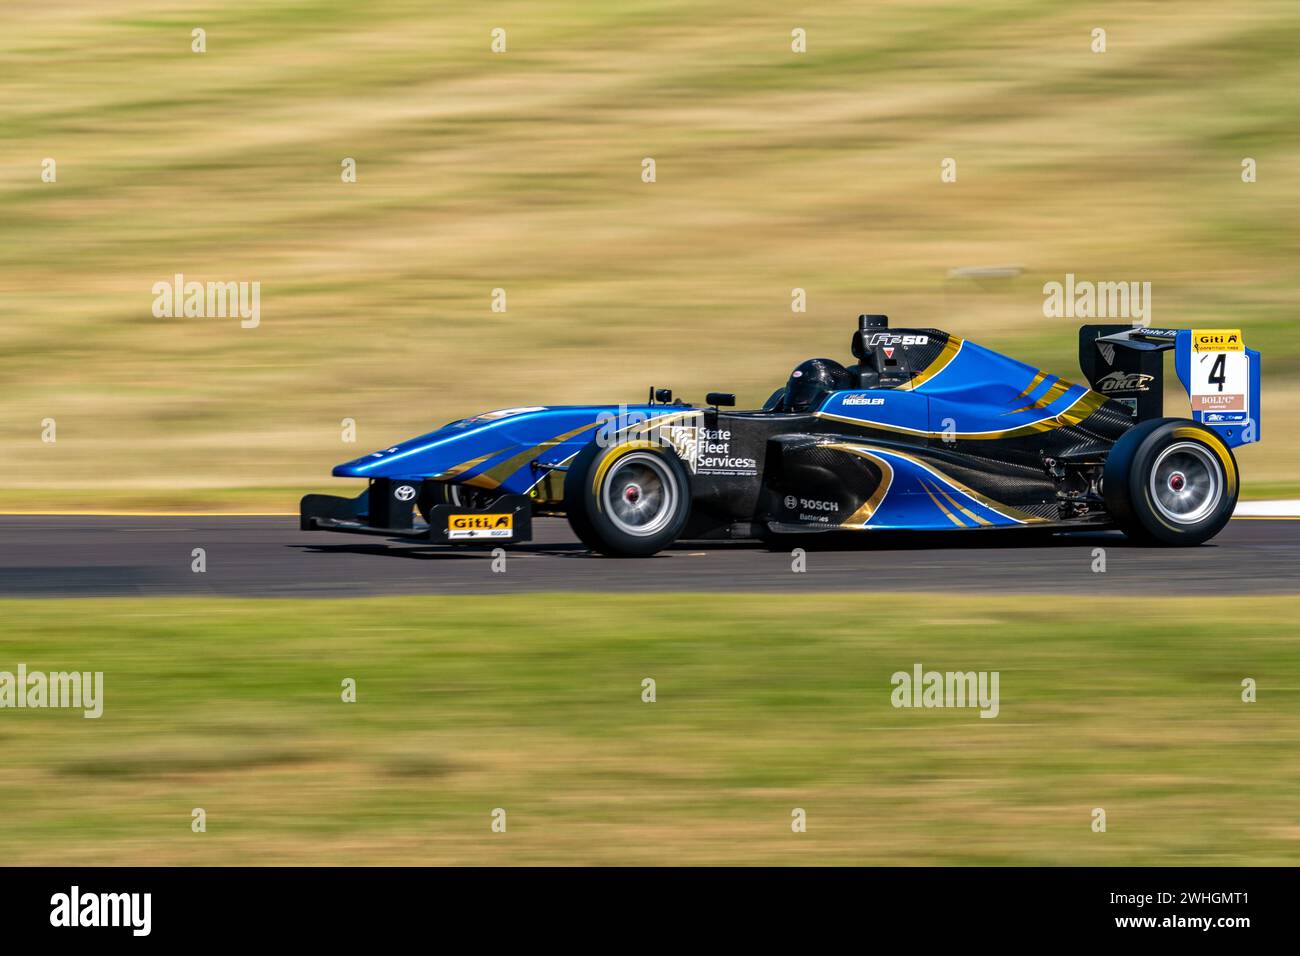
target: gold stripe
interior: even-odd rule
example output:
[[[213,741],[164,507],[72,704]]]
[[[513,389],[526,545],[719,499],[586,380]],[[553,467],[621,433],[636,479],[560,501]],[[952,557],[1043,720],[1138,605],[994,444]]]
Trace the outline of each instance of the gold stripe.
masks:
[[[1097,410],[1106,401],[1105,397],[1086,388],[1082,395],[1062,412],[1035,422],[1005,430],[977,433],[958,434],[956,437],[968,440],[1020,437],[1044,432],[1067,426],[1077,425]]]
[[[484,473],[467,480],[464,484],[487,489],[496,489],[506,479],[543,450],[548,449],[597,426],[600,422],[593,422],[560,434],[551,439],[528,448],[522,451]]]
[[[594,422],[563,433],[519,453],[484,473],[462,482],[471,486],[494,489],[526,463],[541,453],[578,435],[605,423],[601,418]],[[702,414],[698,408],[657,417],[630,424],[618,433],[623,436],[636,432],[644,432],[667,423],[680,420],[689,416]],[[465,465],[480,464],[483,459],[477,459]],[[537,486],[543,479],[539,479],[532,487]]]
[[[505,451],[509,446],[458,464],[449,469],[434,476],[433,480],[445,481],[477,466]]]
[[[994,500],[978,492],[944,472],[934,465],[905,453],[893,452],[934,473],[952,486],[982,505],[1010,519],[1026,523],[1043,522],[1047,520]]]
[[[1043,371],[1039,371],[1034,376],[1027,387],[1012,400],[1012,402],[1018,401],[1025,398],[1039,386],[1047,377],[1047,373]]]
[[[935,359],[930,365],[908,383],[905,390],[914,390],[940,373],[953,361],[961,348],[963,340],[950,336]]]
[[[1002,413],[1004,415],[1016,414],[1022,412],[1045,409],[1065,394],[1074,385],[1070,383],[1059,380],[1048,388],[1040,398],[1034,402],[1025,406]]]
[[[920,484],[930,498],[949,520],[958,527],[965,528],[966,526],[945,507],[943,503],[939,501],[931,491],[927,483],[921,479]]]
[[[985,507],[1007,518],[1023,523],[1041,523],[1049,520],[1025,512],[987,497],[947,474],[937,467],[914,456],[894,449],[888,449],[888,453],[908,460],[938,477]],[[825,447],[876,459],[866,448],[842,443],[829,443]]]
[[[865,525],[874,515],[892,484],[894,477],[894,471],[892,465],[886,460],[863,450],[855,450],[855,453],[874,462],[881,469],[881,479],[875,490],[865,503],[840,525],[843,527]],[[843,446],[827,446],[840,449]]]
[[[964,440],[983,440],[1001,438],[1021,437],[1052,430],[1060,427],[1079,424],[1107,401],[1105,397],[1087,388],[1082,395],[1064,411],[1056,415],[1046,417],[1037,421],[1008,429],[973,433],[948,433],[908,428],[861,419],[821,412],[814,413],[817,417],[895,433],[933,438],[950,438]]]
[[[978,524],[986,526],[990,526],[991,522],[975,513],[955,500],[946,490],[936,484],[937,489],[949,502],[953,507]]]
[[[484,473],[467,480],[463,484],[490,489],[494,489],[521,467],[540,453],[605,423],[599,418],[597,421],[571,430],[527,449],[515,455]],[[622,429],[621,434],[647,430],[692,415],[702,414],[699,409],[691,409],[687,411],[648,419],[642,422],[633,423]]]

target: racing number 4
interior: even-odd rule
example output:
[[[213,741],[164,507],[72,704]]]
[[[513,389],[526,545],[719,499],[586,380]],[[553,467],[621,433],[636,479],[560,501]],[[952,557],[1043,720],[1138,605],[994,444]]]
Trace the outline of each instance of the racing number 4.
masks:
[[[1191,377],[1189,393],[1194,411],[1213,416],[1205,421],[1211,424],[1244,423],[1251,411],[1249,405],[1250,379],[1249,360],[1245,351],[1224,350],[1204,351],[1197,358]]]
[[[1226,353],[1220,352],[1215,356],[1215,360],[1209,372],[1208,381],[1209,384],[1217,385],[1217,390],[1222,393],[1226,379]]]

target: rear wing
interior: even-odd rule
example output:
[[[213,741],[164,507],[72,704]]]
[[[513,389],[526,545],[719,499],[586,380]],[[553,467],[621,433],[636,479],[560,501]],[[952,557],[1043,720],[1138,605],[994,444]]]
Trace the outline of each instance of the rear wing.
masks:
[[[1146,328],[1127,325],[1083,325],[1079,331],[1079,358],[1082,372],[1094,390],[1129,407],[1137,422],[1163,417],[1163,352],[1174,350],[1175,372],[1190,398],[1192,420],[1219,433],[1231,448],[1260,440],[1261,359],[1258,351],[1246,348],[1240,329],[1203,330]]]

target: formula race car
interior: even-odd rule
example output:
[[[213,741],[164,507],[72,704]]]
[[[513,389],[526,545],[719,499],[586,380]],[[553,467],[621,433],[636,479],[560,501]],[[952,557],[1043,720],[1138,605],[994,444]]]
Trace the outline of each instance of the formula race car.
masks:
[[[778,538],[822,532],[1119,528],[1142,543],[1196,545],[1219,533],[1234,511],[1240,482],[1233,447],[1260,440],[1260,357],[1236,330],[1173,330],[1114,325],[1085,325],[1079,332],[1080,364],[1090,387],[1080,386],[945,332],[932,329],[890,329],[885,315],[862,315],[851,341],[853,365],[817,358],[801,363],[759,410],[735,411],[731,394],[709,393],[704,407],[673,400],[670,390],[651,388],[647,402],[629,406],[525,406],[481,414],[340,465],[333,475],[368,480],[368,488],[356,498],[309,494],[300,502],[301,528],[382,535],[452,545],[500,545],[530,540],[534,515],[565,515],[582,543],[610,556],[648,556],[679,539]],[[1191,398],[1191,419],[1163,417],[1163,352],[1173,350],[1176,373]]]

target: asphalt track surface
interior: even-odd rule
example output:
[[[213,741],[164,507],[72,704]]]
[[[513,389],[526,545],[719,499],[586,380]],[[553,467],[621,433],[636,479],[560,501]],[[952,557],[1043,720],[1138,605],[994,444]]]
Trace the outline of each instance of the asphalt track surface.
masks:
[[[501,593],[551,591],[891,592],[900,591],[1161,595],[1291,594],[1300,589],[1300,521],[1234,519],[1214,541],[1194,549],[1136,548],[1117,533],[1041,537],[989,532],[855,536],[849,544],[809,538],[804,573],[793,572],[791,552],[748,542],[683,543],[652,559],[608,559],[587,554],[561,518],[535,521],[536,541],[508,549],[504,573],[493,572],[490,548],[467,550],[337,533],[299,531],[296,517],[193,517],[35,516],[0,516],[0,597],[236,595],[272,597]],[[206,572],[191,569],[195,547],[205,549]],[[1092,571],[1097,547],[1105,548],[1106,573]]]

